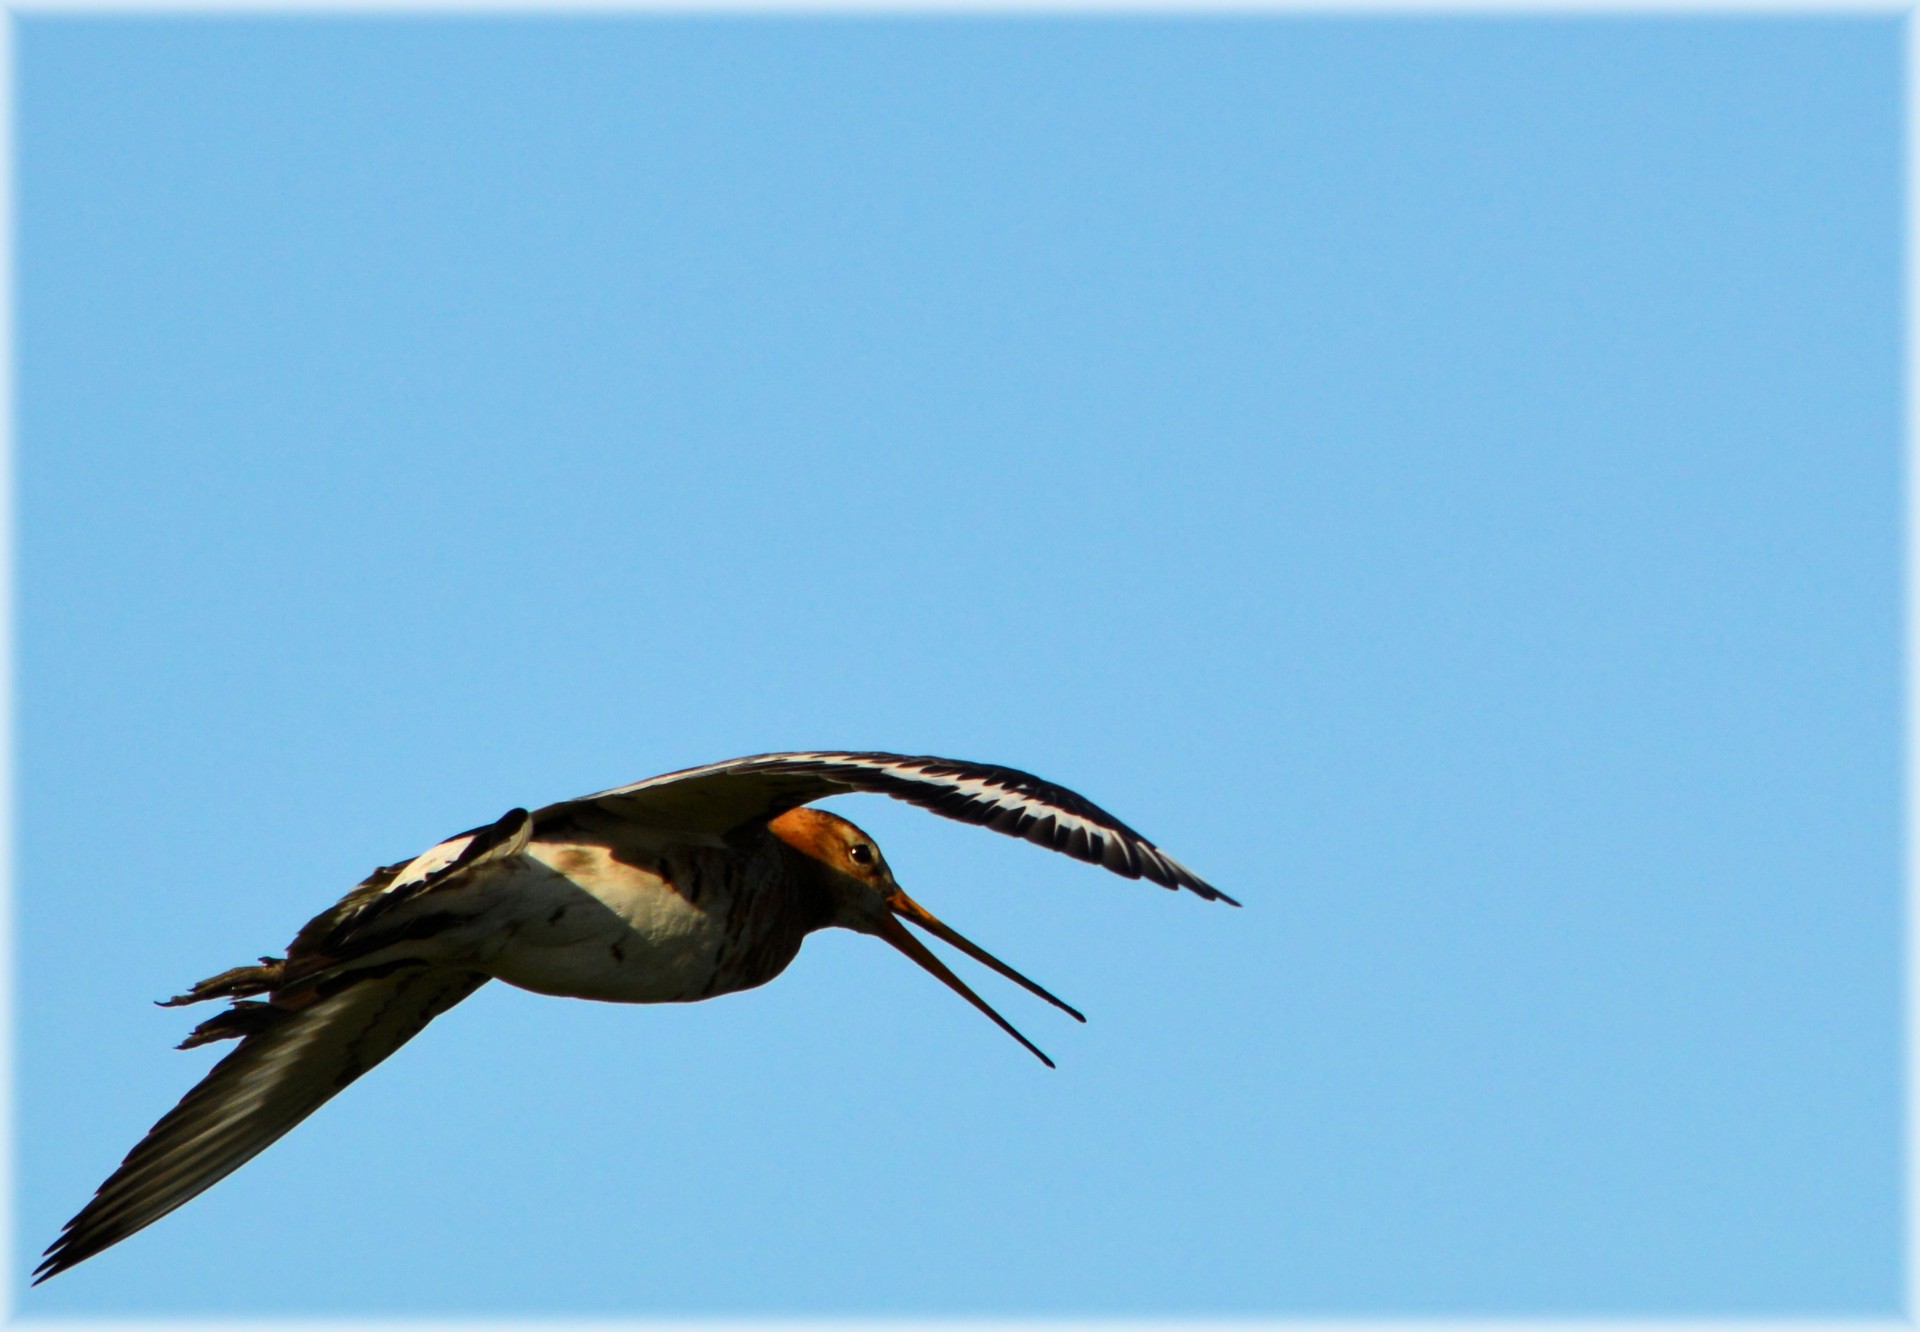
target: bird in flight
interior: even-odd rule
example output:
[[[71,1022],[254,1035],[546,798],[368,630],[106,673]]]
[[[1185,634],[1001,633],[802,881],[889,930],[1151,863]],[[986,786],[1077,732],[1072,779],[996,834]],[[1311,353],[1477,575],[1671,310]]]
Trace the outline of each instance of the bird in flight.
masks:
[[[299,931],[284,955],[221,972],[164,1004],[228,1000],[230,1005],[193,1029],[181,1049],[235,1038],[239,1045],[146,1134],[44,1254],[35,1285],[125,1239],[226,1177],[491,978],[543,994],[635,1003],[691,1001],[762,985],[787,968],[809,932],[834,925],[882,938],[962,996],[1047,1065],[1053,1063],[905,928],[909,923],[1084,1022],[1083,1015],[939,921],[901,889],[872,838],[848,821],[807,803],[835,794],[879,793],[1068,854],[1123,875],[1239,905],[1114,817],[1073,792],[1019,770],[933,757],[871,752],[798,752],[752,756],[679,771],[533,810],[513,809],[496,822],[448,839],[412,859],[380,868]]]

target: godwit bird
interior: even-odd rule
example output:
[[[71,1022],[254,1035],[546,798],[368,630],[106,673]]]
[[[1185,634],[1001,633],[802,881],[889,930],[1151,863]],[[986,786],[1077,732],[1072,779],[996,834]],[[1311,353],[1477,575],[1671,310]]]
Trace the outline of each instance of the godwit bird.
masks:
[[[300,930],[285,953],[205,979],[166,1005],[229,998],[231,1006],[194,1028],[181,1049],[238,1037],[239,1045],[150,1130],[45,1253],[35,1285],[146,1227],[236,1169],[490,978],[545,994],[635,1003],[691,1001],[765,984],[787,967],[808,933],[831,925],[879,936],[950,986],[1050,1067],[1052,1062],[943,964],[901,922],[910,922],[1083,1022],[1081,1014],[940,922],[900,889],[873,839],[849,822],[806,802],[853,791],[884,794],[1167,887],[1238,905],[1111,815],[1074,793],[1017,770],[924,756],[825,752],[760,755],[675,772],[528,812],[524,808],[374,873]]]

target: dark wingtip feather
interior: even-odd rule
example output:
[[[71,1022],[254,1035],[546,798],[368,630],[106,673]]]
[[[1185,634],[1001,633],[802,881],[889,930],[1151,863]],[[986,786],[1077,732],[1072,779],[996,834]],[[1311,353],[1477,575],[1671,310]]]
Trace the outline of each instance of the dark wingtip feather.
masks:
[[[1185,887],[1205,900],[1221,902],[1236,908],[1242,906],[1241,902],[1203,880],[1183,866],[1178,866],[1171,877],[1174,881],[1165,885],[1171,888]]]
[[[36,1286],[85,1260],[106,1245],[83,1247],[74,1244],[73,1223],[69,1222],[63,1229],[61,1234],[46,1250],[41,1261],[36,1268],[30,1284]]]

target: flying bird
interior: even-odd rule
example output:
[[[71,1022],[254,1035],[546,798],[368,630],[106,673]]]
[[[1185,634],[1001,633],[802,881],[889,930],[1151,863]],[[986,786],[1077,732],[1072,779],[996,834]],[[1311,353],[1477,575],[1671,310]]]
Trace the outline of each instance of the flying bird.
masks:
[[[856,792],[880,793],[1201,898],[1239,905],[1117,819],[1073,792],[1019,770],[940,758],[871,752],[801,752],[760,755],[686,769],[530,811],[521,808],[372,874],[298,932],[285,953],[205,979],[165,1006],[226,999],[230,1005],[193,1029],[180,1049],[236,1038],[239,1045],[148,1132],[49,1248],[33,1279],[37,1285],[144,1228],[233,1172],[490,978],[543,994],[633,1003],[693,1001],[762,985],[785,970],[810,932],[832,925],[880,937],[949,986],[1050,1067],[1053,1063],[905,928],[912,924],[1083,1022],[1082,1014],[941,922],[901,890],[874,840],[846,819],[808,805],[823,797]]]

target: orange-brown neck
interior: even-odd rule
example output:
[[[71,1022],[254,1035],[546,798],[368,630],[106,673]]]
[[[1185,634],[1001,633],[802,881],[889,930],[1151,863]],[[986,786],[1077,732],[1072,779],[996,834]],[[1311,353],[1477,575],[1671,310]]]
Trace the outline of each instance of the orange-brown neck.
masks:
[[[834,923],[836,897],[832,881],[836,872],[830,862],[830,849],[834,844],[836,817],[820,810],[800,806],[769,821],[767,830],[773,835],[792,886],[793,912],[808,933]]]
[[[768,830],[790,849],[815,862],[824,870],[831,865],[833,851],[840,843],[842,830],[847,826],[846,821],[823,810],[803,806],[788,811],[769,821]]]

